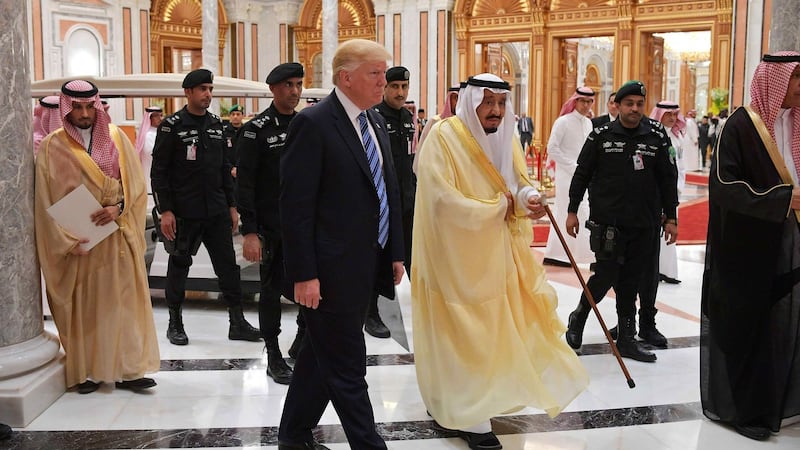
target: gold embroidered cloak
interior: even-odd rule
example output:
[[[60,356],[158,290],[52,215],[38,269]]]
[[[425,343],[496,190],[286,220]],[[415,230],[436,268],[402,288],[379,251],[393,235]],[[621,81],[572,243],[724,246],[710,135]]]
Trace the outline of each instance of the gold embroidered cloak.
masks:
[[[97,382],[109,382],[137,379],[160,368],[160,360],[144,258],[146,245],[144,237],[147,193],[140,162],[131,143],[116,126],[110,125],[112,138],[119,152],[120,181],[105,175],[82,146],[73,140],[62,128],[46,137],[41,143],[36,162],[35,189],[35,229],[38,256],[45,279],[47,297],[66,355],[66,386],[73,386],[89,378]],[[119,229],[91,249],[88,255],[77,256],[70,253],[80,240],[62,228],[50,217],[46,209],[83,183],[102,206],[114,205],[124,198],[124,209],[117,221]]]
[[[505,220],[507,184],[459,118],[451,117],[436,124],[424,143],[419,166],[415,208],[411,283],[415,361],[419,387],[428,412],[443,426],[457,429],[475,425],[497,415],[517,411],[527,406],[543,409],[552,417],[560,413],[588,384],[588,375],[577,357],[562,338],[566,328],[556,314],[557,299],[555,291],[546,281],[543,267],[535,260],[529,245],[532,240],[532,228],[523,208],[517,207],[514,218]],[[508,149],[513,155],[519,186],[530,185],[520,148]]]

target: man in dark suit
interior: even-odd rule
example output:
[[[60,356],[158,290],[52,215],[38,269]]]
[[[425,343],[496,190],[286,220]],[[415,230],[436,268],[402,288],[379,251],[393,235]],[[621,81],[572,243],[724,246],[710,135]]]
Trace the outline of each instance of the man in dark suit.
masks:
[[[325,448],[313,440],[312,432],[330,400],[337,412],[351,449],[385,449],[386,445],[377,432],[365,378],[366,349],[363,328],[367,308],[375,288],[384,296],[394,298],[394,285],[400,282],[404,271],[400,199],[385,122],[371,107],[381,101],[386,83],[385,72],[391,55],[377,42],[355,39],[340,45],[332,60],[334,91],[316,106],[302,110],[290,123],[285,151],[281,156],[280,216],[287,279],[293,286],[293,298],[299,305],[307,326],[286,399],[279,430],[279,449],[302,449]]]
[[[526,115],[523,111],[517,123],[517,127],[520,137],[521,144],[523,152],[527,152],[527,146],[531,143],[534,130],[534,126],[531,118]]]
[[[607,103],[607,113],[591,119],[593,127],[596,128],[602,125],[611,121],[616,120],[618,113],[618,105],[615,101],[616,92],[612,92],[609,96]]]

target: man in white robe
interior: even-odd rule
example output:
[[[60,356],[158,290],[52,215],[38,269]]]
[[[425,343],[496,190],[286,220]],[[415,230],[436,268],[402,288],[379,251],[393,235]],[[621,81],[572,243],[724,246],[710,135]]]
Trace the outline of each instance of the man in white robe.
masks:
[[[547,146],[548,159],[555,162],[556,169],[555,182],[555,204],[554,217],[558,224],[565,223],[568,212],[570,184],[577,165],[577,160],[586,138],[592,130],[592,121],[587,116],[594,102],[594,93],[590,88],[580,87],[563,105],[559,116],[553,124]],[[544,253],[543,264],[570,267],[569,259],[552,224]],[[563,234],[576,263],[591,263],[595,261],[594,253],[591,251],[588,232],[583,232],[574,237]],[[589,217],[589,205],[587,200],[581,204],[578,214],[579,220],[584,223]]]
[[[542,197],[531,185],[518,141],[514,136],[514,117],[508,83],[493,75],[485,73],[469,79],[459,98],[455,116],[436,123],[423,144],[418,172],[411,281],[416,372],[422,397],[429,414],[442,426],[456,430],[471,448],[499,449],[503,447],[491,430],[490,417],[533,406],[544,410],[552,417],[560,413],[588,384],[588,375],[573,351],[560,339],[566,328],[556,315],[557,299],[555,291],[546,281],[543,267],[537,263],[529,246],[533,236],[529,218],[541,218],[545,214]]]

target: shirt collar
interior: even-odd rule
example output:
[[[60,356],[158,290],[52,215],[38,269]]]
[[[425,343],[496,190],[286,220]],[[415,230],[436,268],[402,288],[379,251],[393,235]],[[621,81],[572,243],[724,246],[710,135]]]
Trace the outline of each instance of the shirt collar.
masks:
[[[344,108],[347,115],[351,122],[356,123],[358,115],[363,111],[350,100],[342,91],[335,87],[334,90],[341,103]]]

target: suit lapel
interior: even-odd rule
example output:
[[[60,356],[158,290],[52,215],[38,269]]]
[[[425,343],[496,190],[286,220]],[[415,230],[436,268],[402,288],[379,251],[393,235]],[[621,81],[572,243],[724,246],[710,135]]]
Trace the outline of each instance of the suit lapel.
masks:
[[[359,136],[351,123],[343,106],[334,91],[330,95],[332,98],[332,116],[334,119],[335,127],[345,143],[348,149],[365,175],[371,181],[372,179],[365,151]]]

